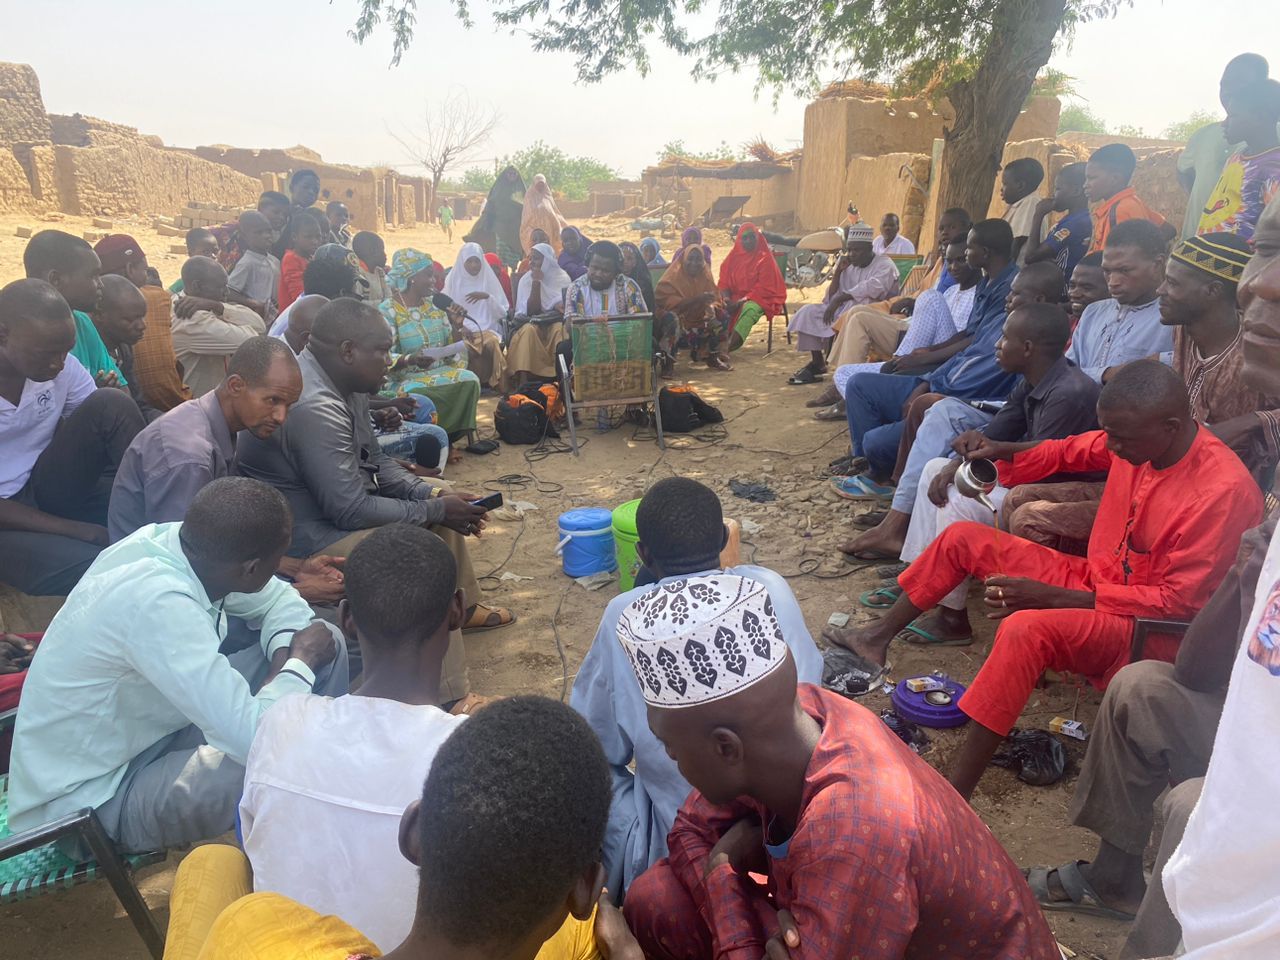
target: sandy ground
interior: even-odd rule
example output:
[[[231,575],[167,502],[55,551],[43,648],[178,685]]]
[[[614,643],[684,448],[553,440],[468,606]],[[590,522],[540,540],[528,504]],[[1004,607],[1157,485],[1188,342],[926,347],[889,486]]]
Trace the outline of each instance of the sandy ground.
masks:
[[[466,456],[448,475],[467,487],[495,490],[538,506],[522,521],[493,523],[472,549],[478,574],[510,573],[528,580],[484,580],[488,600],[514,609],[520,621],[509,628],[467,637],[472,687],[485,694],[534,693],[557,697],[571,684],[614,587],[589,592],[562,574],[555,552],[558,514],[580,505],[612,507],[641,495],[653,481],[676,474],[699,479],[720,492],[727,516],[756,521],[762,529],[742,545],[742,556],[787,575],[816,638],[832,611],[844,611],[860,621],[873,615],[857,604],[858,594],[879,584],[874,567],[855,568],[843,562],[835,547],[852,532],[851,518],[862,508],[832,495],[823,467],[849,448],[843,425],[815,422],[802,404],[820,387],[790,387],[784,380],[800,363],[776,323],[773,354],[765,356],[765,324],[759,324],[728,374],[689,367],[686,355],[676,370],[725,413],[727,424],[720,440],[672,435],[664,452],[630,424],[600,433],[593,415],[584,416],[582,456],[558,453],[530,463],[530,448],[505,446],[492,456]],[[0,937],[6,956],[37,958],[141,958],[146,953],[105,883],[0,909]],[[1073,767],[1061,783],[1044,789],[1024,785],[1006,771],[992,768],[978,789],[973,805],[1020,865],[1055,863],[1092,856],[1095,841],[1089,833],[1067,826],[1066,812],[1085,745],[1065,740]],[[962,682],[970,681],[990,647],[993,631],[974,606],[980,636],[971,647],[932,651],[898,645],[891,652],[895,678],[941,669]],[[1082,957],[1117,957],[1126,927],[1114,922],[1053,914],[1048,917],[1060,941]],[[1021,724],[1043,728],[1053,716],[1075,714],[1091,725],[1099,698],[1094,690],[1056,682],[1035,693]],[[0,217],[0,282],[20,276],[23,241],[14,236],[15,226],[53,226],[30,218]],[[450,262],[466,230],[456,228],[451,245],[437,228],[388,233],[388,249],[417,245]],[[140,874],[143,893],[164,922],[177,854]],[[727,484],[732,478],[766,482],[779,494],[776,502],[759,506],[734,497]],[[963,732],[931,730],[926,760],[944,770]],[[149,251],[166,250],[170,241],[143,226],[121,222]],[[627,238],[623,221],[601,221],[586,226],[592,237]],[[152,260],[168,283],[184,258],[152,253]],[[482,432],[491,433],[493,397],[484,398],[481,409]],[[717,264],[728,248],[727,233],[710,233]],[[888,697],[876,693],[862,702],[877,712],[888,708]],[[59,227],[79,231],[89,222],[68,216]]]

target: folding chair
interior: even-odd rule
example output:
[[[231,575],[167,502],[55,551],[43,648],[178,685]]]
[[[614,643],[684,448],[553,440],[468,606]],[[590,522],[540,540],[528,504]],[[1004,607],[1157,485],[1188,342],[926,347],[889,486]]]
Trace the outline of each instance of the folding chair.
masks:
[[[572,366],[568,365],[563,351],[558,356],[572,450],[579,457],[574,411],[630,404],[652,404],[658,446],[665,449],[658,393],[657,359],[653,347],[653,315],[648,313],[608,318],[605,322],[584,317],[568,321],[572,350]]]
[[[8,828],[8,777],[0,777],[0,906],[89,882],[105,876],[153,958],[162,960],[165,936],[137,888],[131,872],[141,867],[162,861],[166,855],[162,850],[124,857],[117,852],[93,810],[86,808],[20,834],[11,835]],[[93,852],[93,860],[77,861],[62,855],[55,842],[66,837],[78,838]]]

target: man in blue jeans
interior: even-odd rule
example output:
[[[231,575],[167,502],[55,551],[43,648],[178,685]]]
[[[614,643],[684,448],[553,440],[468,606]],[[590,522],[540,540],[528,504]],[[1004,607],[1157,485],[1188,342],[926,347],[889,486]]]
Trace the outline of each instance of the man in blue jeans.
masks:
[[[879,484],[891,475],[904,427],[905,412],[916,397],[928,392],[970,400],[1003,400],[1011,391],[1018,375],[1005,372],[996,364],[994,349],[1004,325],[1007,298],[1017,268],[1011,259],[1013,237],[1008,222],[990,218],[973,226],[967,238],[967,262],[984,273],[966,330],[945,346],[956,346],[960,350],[935,369],[917,374],[889,373],[864,373],[853,376],[846,389],[846,410],[855,461],[865,457],[867,476],[849,479],[843,492],[854,496],[880,494]]]

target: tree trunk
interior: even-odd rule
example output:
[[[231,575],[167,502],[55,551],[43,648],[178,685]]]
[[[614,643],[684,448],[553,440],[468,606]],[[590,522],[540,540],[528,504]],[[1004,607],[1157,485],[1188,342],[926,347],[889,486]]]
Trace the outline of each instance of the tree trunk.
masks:
[[[441,179],[441,175],[433,172],[431,178],[430,186],[428,194],[426,223],[437,223],[437,200],[438,186]]]
[[[946,93],[955,111],[955,128],[944,130],[945,146],[938,184],[940,212],[951,207],[963,207],[975,221],[986,219],[1007,138],[1040,70],[1048,61],[1064,16],[1066,0],[1003,0],[995,15],[986,53],[972,78],[949,85]]]

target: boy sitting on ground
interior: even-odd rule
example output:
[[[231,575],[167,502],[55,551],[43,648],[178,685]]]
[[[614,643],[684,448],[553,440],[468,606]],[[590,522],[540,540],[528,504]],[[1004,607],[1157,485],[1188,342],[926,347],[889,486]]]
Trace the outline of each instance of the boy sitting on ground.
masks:
[[[280,892],[323,914],[338,914],[387,950],[409,933],[413,917],[415,868],[408,861],[388,859],[398,834],[401,811],[418,796],[437,750],[480,701],[473,694],[454,704],[452,715],[439,707],[441,674],[452,631],[462,627],[464,606],[453,555],[440,538],[421,527],[396,523],[375,530],[353,550],[345,565],[346,598],[338,609],[345,634],[358,638],[363,660],[362,683],[352,695],[335,699],[320,696],[292,697],[265,717],[249,756],[240,813],[244,848],[254,868],[255,890]],[[300,836],[295,825],[308,822],[314,831]]]
[[[614,797],[604,849],[609,888],[619,898],[635,878],[667,853],[666,838],[678,810],[691,787],[648,725],[642,692],[616,638],[618,621],[630,603],[648,596],[660,596],[670,583],[689,575],[718,573],[721,569],[720,554],[728,540],[720,502],[713,490],[692,479],[673,477],[660,480],[644,495],[636,515],[637,553],[656,582],[621,594],[609,604],[591,647],[578,673],[569,703],[586,717],[603,744],[611,767]],[[747,577],[766,585],[802,682],[820,683],[823,667],[821,656],[807,629],[799,605],[783,577],[760,566],[737,565],[724,572]]]

